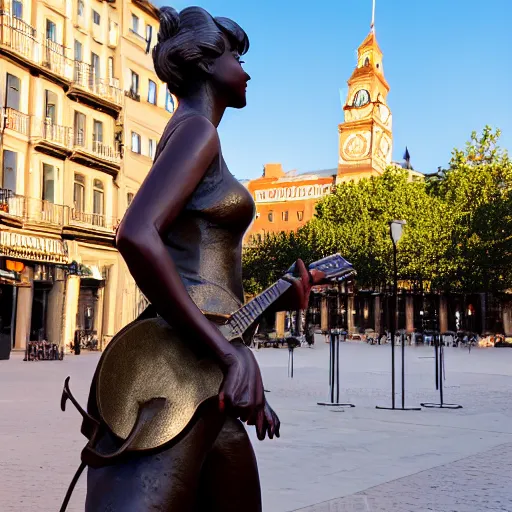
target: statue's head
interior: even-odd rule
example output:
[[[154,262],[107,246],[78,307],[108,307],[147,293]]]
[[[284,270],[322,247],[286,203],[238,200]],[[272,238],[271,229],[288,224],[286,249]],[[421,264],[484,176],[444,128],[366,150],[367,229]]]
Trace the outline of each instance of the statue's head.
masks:
[[[170,92],[180,99],[192,94],[207,82],[216,97],[222,98],[228,107],[241,108],[246,105],[246,88],[249,75],[242,69],[240,59],[249,49],[248,37],[238,24],[227,18],[214,18],[204,9],[197,7],[186,8],[179,13],[171,7],[162,7],[160,11],[160,25],[157,44],[153,50],[153,60],[156,73],[160,80],[167,84]]]

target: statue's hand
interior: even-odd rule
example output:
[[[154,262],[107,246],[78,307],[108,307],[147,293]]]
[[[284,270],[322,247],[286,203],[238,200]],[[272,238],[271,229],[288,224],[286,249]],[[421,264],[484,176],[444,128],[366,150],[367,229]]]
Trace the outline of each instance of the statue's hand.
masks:
[[[280,421],[277,415],[270,406],[266,400],[265,401],[264,409],[259,412],[255,425],[256,427],[257,436],[260,441],[263,441],[268,434],[269,439],[273,439],[274,435],[278,438],[280,437]]]
[[[219,396],[219,408],[228,414],[250,424],[254,424],[265,404],[264,391],[260,369],[252,351],[242,343],[236,341],[231,343],[231,350],[223,357],[224,379]]]

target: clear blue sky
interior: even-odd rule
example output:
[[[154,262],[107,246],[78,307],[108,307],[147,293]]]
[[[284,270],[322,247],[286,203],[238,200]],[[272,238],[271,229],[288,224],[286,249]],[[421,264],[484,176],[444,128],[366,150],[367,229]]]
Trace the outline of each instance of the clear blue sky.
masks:
[[[346,83],[356,64],[355,51],[369,32],[372,0],[322,0],[315,2],[284,0],[200,0],[196,2],[157,0],[157,6],[170,5],[178,10],[191,5],[201,5],[213,15],[231,17],[248,33],[251,45],[244,67],[252,77],[248,89],[248,106],[242,110],[229,110],[219,128],[225,159],[236,178],[254,178],[261,175],[264,162],[281,162],[285,170],[310,171],[337,167],[338,149],[337,125],[343,120],[339,90],[347,91]],[[387,100],[393,113],[394,159],[401,160],[407,144],[415,168],[425,173],[434,172],[448,163],[453,146],[462,147],[473,129],[479,131],[487,124],[503,129],[502,146],[512,151],[512,29],[512,0],[376,0],[376,36],[384,55],[384,72],[391,89]]]

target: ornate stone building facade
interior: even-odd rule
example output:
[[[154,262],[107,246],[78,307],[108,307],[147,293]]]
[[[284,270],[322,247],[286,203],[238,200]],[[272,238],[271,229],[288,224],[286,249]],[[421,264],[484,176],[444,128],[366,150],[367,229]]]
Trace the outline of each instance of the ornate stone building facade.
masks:
[[[157,42],[158,10],[145,0],[3,0],[0,15],[0,102],[2,114],[0,137],[1,178],[0,204],[0,338],[9,339],[13,347],[23,349],[28,341],[44,339],[69,346],[77,329],[93,333],[101,344],[117,331],[127,319],[117,313],[131,306],[120,291],[131,286],[114,245],[115,229],[130,199],[150,167],[157,140],[173,110],[164,84],[160,83],[151,67],[150,49]],[[143,126],[136,126],[136,117],[142,120]]]

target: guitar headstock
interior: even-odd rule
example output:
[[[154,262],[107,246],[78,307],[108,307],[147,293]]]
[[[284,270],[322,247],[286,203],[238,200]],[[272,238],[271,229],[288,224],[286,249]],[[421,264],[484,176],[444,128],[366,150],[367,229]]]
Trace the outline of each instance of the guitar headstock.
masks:
[[[356,274],[356,272],[352,265],[339,254],[334,254],[312,263],[308,267],[308,271],[315,270],[325,273],[325,280],[335,280],[340,281],[346,279],[351,276]],[[287,273],[291,274],[295,274],[295,263],[288,269]]]

